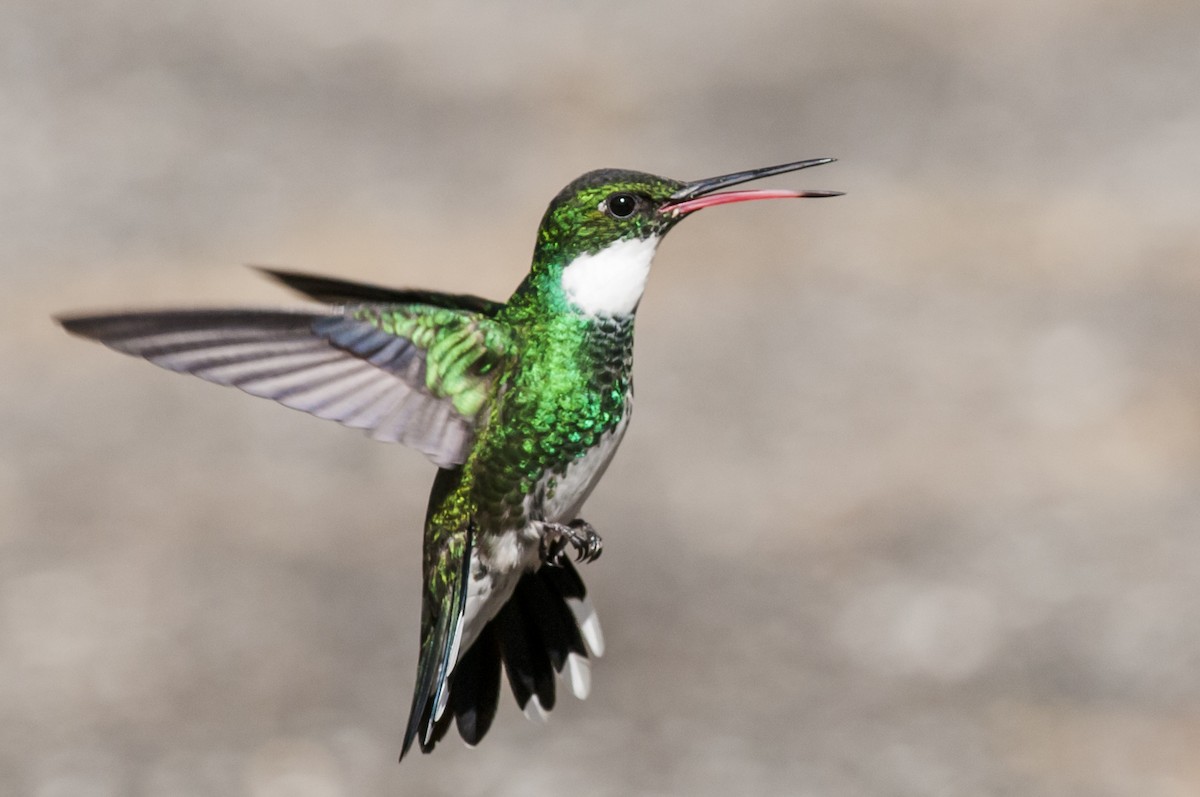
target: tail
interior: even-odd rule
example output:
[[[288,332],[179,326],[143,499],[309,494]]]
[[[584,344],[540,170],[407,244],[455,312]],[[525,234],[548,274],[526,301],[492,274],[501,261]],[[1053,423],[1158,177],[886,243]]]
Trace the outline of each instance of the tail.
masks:
[[[590,657],[602,656],[604,644],[601,630],[584,585],[575,568],[569,562],[560,567],[546,566],[522,576],[511,598],[453,665],[451,657],[460,622],[435,622],[433,628],[445,630],[423,643],[416,690],[400,757],[404,758],[415,739],[427,754],[446,733],[453,719],[463,740],[473,747],[488,732],[498,707],[501,663],[519,707],[530,717],[544,717],[556,704],[555,674],[563,675],[574,696],[583,700],[590,690]]]

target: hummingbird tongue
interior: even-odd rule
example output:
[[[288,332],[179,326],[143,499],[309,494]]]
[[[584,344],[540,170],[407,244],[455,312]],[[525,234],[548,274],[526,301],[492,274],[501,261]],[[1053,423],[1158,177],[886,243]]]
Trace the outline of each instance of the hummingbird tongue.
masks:
[[[668,204],[662,207],[661,212],[676,217],[707,207],[730,203],[763,199],[772,199],[839,196],[843,192],[829,191],[801,191],[781,189],[758,189],[712,193]]]

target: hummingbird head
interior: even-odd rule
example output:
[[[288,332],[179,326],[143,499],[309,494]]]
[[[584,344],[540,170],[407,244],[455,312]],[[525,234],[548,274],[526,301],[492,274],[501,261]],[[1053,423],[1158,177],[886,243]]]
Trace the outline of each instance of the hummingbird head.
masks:
[[[618,317],[632,315],[641,297],[653,255],[661,238],[682,219],[707,206],[760,199],[838,196],[840,192],[782,190],[778,189],[724,191],[720,189],[765,177],[833,162],[833,158],[820,158],[734,173],[692,182],[683,182],[636,171],[605,169],[588,172],[570,183],[551,202],[540,225],[531,278],[538,282],[549,283],[574,311],[593,317]]]

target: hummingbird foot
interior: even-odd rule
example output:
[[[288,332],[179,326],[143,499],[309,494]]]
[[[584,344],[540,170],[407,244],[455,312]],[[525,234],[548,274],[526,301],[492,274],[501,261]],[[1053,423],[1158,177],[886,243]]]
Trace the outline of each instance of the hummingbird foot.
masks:
[[[566,562],[565,553],[568,545],[574,548],[577,561],[587,563],[594,561],[601,555],[603,543],[602,539],[591,524],[581,519],[576,519],[567,524],[541,522],[540,556],[542,563],[560,567]]]

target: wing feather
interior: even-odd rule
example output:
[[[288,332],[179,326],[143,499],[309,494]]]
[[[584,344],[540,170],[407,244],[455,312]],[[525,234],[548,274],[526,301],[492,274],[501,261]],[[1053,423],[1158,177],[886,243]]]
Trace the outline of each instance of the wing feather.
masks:
[[[506,357],[506,334],[493,320],[469,311],[426,305],[384,306],[363,305],[320,312],[265,310],[181,310],[70,317],[59,319],[67,330],[167,368],[274,400],[283,405],[366,431],[377,440],[405,443],[419,450],[441,467],[451,467],[465,461],[496,366]]]
[[[397,289],[263,266],[252,266],[258,271],[297,292],[317,301],[330,304],[356,304],[367,303],[397,305],[418,304],[475,312],[493,318],[504,304],[473,295],[409,289]]]
[[[401,761],[416,740],[423,752],[429,752],[445,733],[454,715],[445,711],[450,697],[449,684],[452,672],[459,657],[471,564],[474,556],[474,533],[468,526],[442,548],[439,562],[444,571],[428,571],[422,616],[422,643],[416,687],[400,755]],[[439,478],[444,480],[448,471],[439,471]]]

